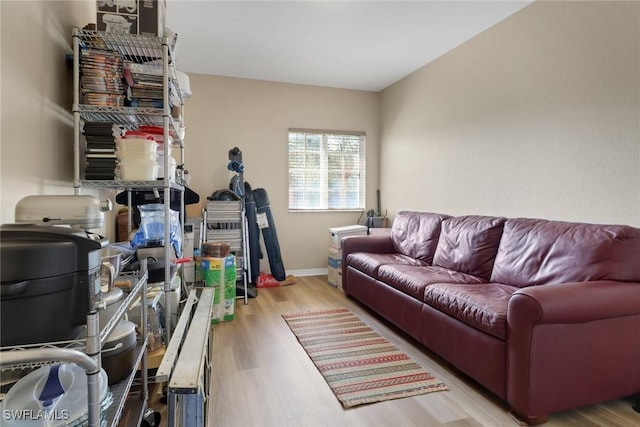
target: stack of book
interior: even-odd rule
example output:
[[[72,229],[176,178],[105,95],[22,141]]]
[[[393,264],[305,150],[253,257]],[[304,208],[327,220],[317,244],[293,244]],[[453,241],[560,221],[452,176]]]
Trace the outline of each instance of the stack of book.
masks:
[[[89,48],[83,48],[80,52],[80,70],[81,76],[80,81],[81,91],[84,104],[100,106],[123,106],[125,99],[125,86],[123,82],[123,60],[119,53],[114,51]]]
[[[115,180],[116,158],[116,146],[115,139],[122,135],[122,129],[114,123],[106,122],[88,122],[84,124],[84,134],[86,142],[85,149],[85,179],[90,180]]]
[[[155,64],[141,64],[126,61],[124,65],[123,75],[127,85],[127,105],[132,107],[149,108],[163,108],[163,69],[161,65]]]

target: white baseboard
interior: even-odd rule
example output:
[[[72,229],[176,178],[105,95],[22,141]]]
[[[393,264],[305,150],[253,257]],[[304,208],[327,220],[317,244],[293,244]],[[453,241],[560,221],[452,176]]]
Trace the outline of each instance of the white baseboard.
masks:
[[[287,270],[286,274],[289,274],[300,277],[309,276],[316,276],[327,275],[328,273],[328,268],[317,268],[313,269],[309,269],[291,270]]]

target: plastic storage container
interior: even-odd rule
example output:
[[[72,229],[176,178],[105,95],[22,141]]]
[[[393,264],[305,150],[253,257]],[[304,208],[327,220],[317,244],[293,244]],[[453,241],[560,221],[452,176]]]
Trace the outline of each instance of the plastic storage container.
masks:
[[[152,137],[150,138],[137,137],[137,138],[132,137],[130,138],[116,138],[116,146],[117,152],[121,154],[142,152],[155,154],[158,144]]]
[[[144,125],[139,127],[140,132],[145,132],[151,135],[151,137],[155,140],[160,144],[164,143],[164,132],[163,127],[159,126],[148,126]],[[173,145],[173,138],[169,135],[169,143]]]
[[[128,139],[147,139],[152,140],[154,139],[152,135],[148,132],[141,130],[130,130],[125,132],[123,138]]]
[[[341,242],[342,238],[349,236],[367,235],[367,227],[362,225],[352,225],[348,226],[329,228],[329,247],[340,248],[341,246]]]
[[[140,211],[140,227],[147,245],[160,245],[164,244],[164,204],[146,204],[144,205],[139,205],[138,207]]]
[[[156,154],[143,150],[136,150],[138,151],[130,150],[125,150],[123,151],[116,151],[116,155],[118,160],[137,160],[142,161],[149,160],[153,161],[156,160]]]
[[[74,363],[60,363],[42,367],[26,375],[13,385],[0,405],[2,415],[2,427],[51,427],[87,425],[88,415],[87,380],[86,371]],[[105,411],[113,402],[113,395],[108,389],[106,372],[102,369],[98,376],[98,398],[100,403],[101,421],[106,424]],[[22,417],[11,417],[10,414],[21,414]]]
[[[177,164],[176,159],[172,156],[169,156],[169,172],[168,176],[170,180],[174,180]],[[164,178],[164,154],[159,154],[156,159],[159,167],[158,178]]]
[[[159,167],[155,160],[122,159],[119,163],[121,179],[125,181],[147,181],[156,180],[158,176]]]

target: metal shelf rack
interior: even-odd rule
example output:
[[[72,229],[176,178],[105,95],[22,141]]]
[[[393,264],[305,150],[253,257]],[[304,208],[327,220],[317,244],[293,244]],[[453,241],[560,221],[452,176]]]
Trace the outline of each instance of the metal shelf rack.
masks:
[[[177,78],[174,59],[174,52],[177,36],[169,37],[160,37],[144,35],[118,34],[82,29],[73,29],[73,104],[74,130],[74,192],[79,195],[83,189],[104,190],[124,189],[128,191],[128,206],[132,207],[132,191],[141,190],[153,190],[159,198],[161,191],[163,196],[165,224],[164,231],[164,248],[165,270],[164,284],[165,306],[166,313],[171,313],[171,279],[170,264],[172,256],[170,243],[170,210],[171,190],[180,191],[181,207],[181,218],[184,218],[184,142],[180,135],[180,125],[171,113],[169,88],[174,87],[181,109],[184,103]],[[144,125],[158,126],[163,128],[163,140],[173,142],[163,144],[165,178],[153,181],[86,180],[81,177],[82,134],[83,122],[109,122],[129,131]],[[84,104],[81,98],[80,73],[81,50],[86,48],[103,49],[118,52],[124,61],[140,64],[152,69],[154,74],[162,77],[163,96],[161,108],[148,108],[94,105]],[[140,345],[140,352],[142,384],[142,397],[138,399],[129,399],[128,405],[140,406],[138,413],[141,418],[147,403],[147,392],[146,333],[144,333],[145,339]],[[171,150],[175,148],[179,153],[176,178],[169,177]],[[144,326],[142,330],[146,331],[147,307],[145,290],[142,305],[141,322]],[[122,400],[120,405],[110,409],[119,415],[125,406]],[[135,372],[127,380],[125,391],[129,393]],[[165,339],[168,343],[171,338],[171,327],[165,327]],[[132,223],[132,209],[129,209],[129,229]],[[101,342],[107,336],[100,335]],[[112,416],[115,421],[119,416]]]
[[[146,262],[142,262],[140,275],[120,276],[130,278],[135,284],[116,312],[101,331],[99,327],[99,317],[100,311],[95,308],[87,314],[87,330],[85,339],[70,341],[44,343],[0,348],[0,367],[4,370],[10,370],[40,367],[58,361],[73,362],[85,369],[87,376],[88,427],[101,427],[100,403],[98,393],[99,386],[98,377],[101,367],[100,351],[116,325],[130,307],[137,294],[141,294],[142,301],[139,327],[141,331],[146,328],[147,308],[146,286],[148,277]],[[129,376],[121,382],[110,386],[113,402],[105,412],[108,426],[117,427],[136,373],[136,367],[141,366],[142,383],[143,387],[138,401],[140,413],[144,412],[148,398],[147,392],[146,353],[147,339],[144,333],[136,348],[136,361]]]
[[[73,32],[73,80],[74,98],[73,104],[74,124],[74,189],[76,194],[80,194],[83,188],[103,190],[108,189],[126,189],[129,193],[128,203],[131,207],[131,191],[140,190],[163,191],[165,225],[164,234],[164,242],[170,242],[170,204],[172,188],[180,191],[181,205],[181,218],[185,218],[184,211],[184,143],[179,134],[179,127],[171,114],[169,88],[173,86],[182,108],[184,103],[177,78],[174,59],[174,52],[177,36],[170,37],[160,37],[145,35],[118,34],[75,28]],[[132,129],[142,125],[162,126],[164,141],[173,140],[173,146],[163,143],[164,157],[164,171],[170,171],[170,148],[179,148],[179,156],[177,169],[177,177],[174,181],[166,172],[163,179],[152,181],[83,180],[80,171],[82,122],[104,121],[113,123],[128,129]],[[152,67],[162,74],[163,88],[163,108],[142,108],[134,107],[90,105],[81,103],[80,72],[80,53],[83,48],[105,49],[118,52],[124,60]],[[170,272],[171,248],[169,244],[165,244],[164,250],[165,268],[165,309],[168,314],[172,311],[170,305],[171,279]],[[171,327],[165,328],[165,340],[169,343],[171,336]],[[129,224],[132,224],[132,212],[129,208]]]

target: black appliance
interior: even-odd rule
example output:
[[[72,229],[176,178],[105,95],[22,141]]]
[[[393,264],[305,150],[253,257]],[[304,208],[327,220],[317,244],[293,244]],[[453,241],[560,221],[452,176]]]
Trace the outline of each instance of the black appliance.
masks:
[[[82,332],[88,312],[93,309],[100,290],[100,248],[106,243],[81,230],[67,227],[24,224],[0,224],[0,347],[75,339]]]

